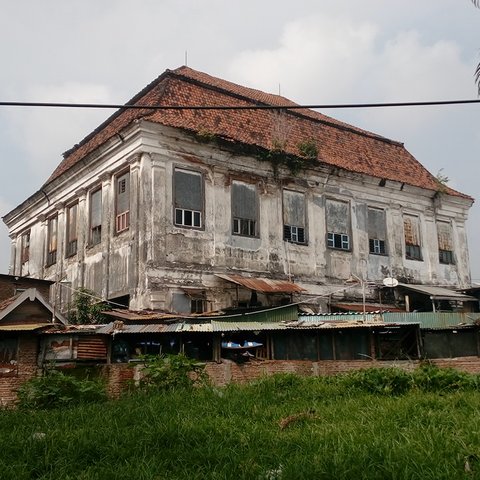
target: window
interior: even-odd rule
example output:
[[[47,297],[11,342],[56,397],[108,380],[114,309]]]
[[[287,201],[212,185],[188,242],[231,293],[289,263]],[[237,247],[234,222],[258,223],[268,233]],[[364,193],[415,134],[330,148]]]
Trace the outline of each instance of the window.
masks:
[[[176,169],[174,173],[174,221],[175,225],[185,227],[202,228],[203,200],[203,179],[201,173],[186,170]]]
[[[119,233],[128,229],[130,220],[129,216],[130,202],[130,172],[126,172],[116,178],[115,207],[116,218],[115,223],[116,233]]]
[[[404,227],[405,249],[406,258],[414,260],[422,260],[421,244],[420,239],[420,225],[418,216],[408,215],[404,215]]]
[[[29,261],[30,243],[30,231],[23,233],[21,237],[21,263],[23,264]]]
[[[349,236],[345,234],[341,234],[328,232],[327,237],[327,246],[330,248],[348,250],[350,249]]]
[[[451,224],[447,222],[437,222],[437,231],[439,254],[439,262],[443,264],[454,264],[453,245]]]
[[[67,257],[75,255],[77,252],[77,224],[78,204],[76,203],[67,208],[67,216],[66,218],[67,222],[66,229],[66,255]]]
[[[48,219],[47,226],[47,258],[46,265],[49,266],[55,264],[57,259],[57,234],[58,218],[56,214],[55,216]]]
[[[205,299],[203,298],[191,298],[191,313],[201,313],[205,312]]]
[[[255,185],[245,183],[238,181],[232,181],[232,233],[235,235],[254,237],[258,235],[257,228],[257,219],[258,213],[257,198],[257,194]]]
[[[327,247],[332,249],[349,250],[351,249],[350,238],[350,223],[349,204],[345,202],[330,199],[326,199],[326,214],[327,236]]]
[[[368,216],[367,223],[368,221],[369,253],[371,254],[382,255],[386,255],[386,220],[385,211],[381,209],[373,208],[368,207],[367,212]]]
[[[90,217],[90,228],[89,243],[91,246],[99,244],[101,241],[102,217],[102,189],[94,190],[90,195],[90,209],[89,213]]]
[[[306,218],[305,197],[302,193],[285,190],[283,192],[283,236],[284,240],[292,243],[305,244],[306,242],[305,230],[306,222]]]

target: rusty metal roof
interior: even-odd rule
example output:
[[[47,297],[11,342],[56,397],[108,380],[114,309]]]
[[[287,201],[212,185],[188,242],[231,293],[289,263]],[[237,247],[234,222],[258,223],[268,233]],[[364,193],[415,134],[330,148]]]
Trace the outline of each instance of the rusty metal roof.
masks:
[[[119,309],[115,309],[110,311],[103,311],[102,314],[125,320],[134,321],[162,320],[174,319],[179,318],[179,315],[162,312],[144,311],[135,311]]]
[[[50,327],[53,325],[50,323],[37,323],[33,324],[26,324],[0,325],[0,331],[33,331],[42,328],[46,327]]]
[[[262,293],[299,293],[307,291],[295,283],[284,280],[277,280],[259,277],[255,278],[246,277],[236,274],[216,274],[216,276],[225,280]]]

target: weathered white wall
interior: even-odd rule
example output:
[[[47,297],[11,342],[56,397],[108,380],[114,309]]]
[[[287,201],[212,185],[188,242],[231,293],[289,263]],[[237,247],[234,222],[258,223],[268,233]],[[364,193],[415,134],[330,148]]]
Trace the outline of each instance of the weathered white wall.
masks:
[[[335,172],[322,166],[294,176],[281,169],[277,178],[269,163],[221,149],[213,143],[204,144],[178,131],[142,121],[131,126],[120,139],[113,139],[85,162],[32,197],[8,219],[13,244],[11,273],[71,282],[72,287],[87,286],[105,299],[130,294],[132,308],[170,308],[173,293],[182,293],[181,287],[207,287],[210,308],[220,308],[231,304],[236,294],[235,288],[214,276],[215,273],[236,272],[294,280],[315,295],[328,294],[353,274],[363,279],[377,282],[390,275],[414,283],[463,286],[470,284],[465,226],[470,201],[461,198],[442,195],[389,181],[382,188],[378,179],[345,172]],[[173,223],[173,171],[176,166],[202,173],[204,181],[204,229],[178,228]],[[259,196],[258,239],[232,235],[231,204],[231,182],[238,180],[255,184]],[[305,194],[307,215],[306,226],[308,245],[299,245],[283,241],[282,188]],[[325,210],[326,198],[347,202],[351,219],[351,251],[327,249]],[[114,235],[114,177],[125,168],[130,168],[130,229]],[[368,246],[367,206],[386,209],[388,255],[370,255]],[[101,185],[103,190],[102,243],[92,247],[88,246],[88,211],[89,191]],[[420,218],[423,261],[405,260],[402,214],[415,214]],[[69,258],[64,257],[65,207],[75,199],[79,200],[78,217],[78,254]],[[439,265],[436,220],[451,222],[456,262],[452,265]],[[57,211],[59,217],[57,263],[45,269],[47,218]],[[21,233],[31,229],[30,262],[21,266],[20,257]]]

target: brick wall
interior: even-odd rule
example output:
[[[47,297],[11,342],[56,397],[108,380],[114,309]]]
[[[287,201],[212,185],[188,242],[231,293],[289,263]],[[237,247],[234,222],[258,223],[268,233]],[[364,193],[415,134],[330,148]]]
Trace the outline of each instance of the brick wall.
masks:
[[[49,300],[49,294],[51,282],[23,277],[18,277],[7,275],[0,275],[0,301],[14,296],[16,289],[22,289],[36,288],[47,302]]]
[[[14,376],[0,376],[0,406],[8,406],[13,405],[17,398],[16,391],[20,385],[29,379],[37,375],[38,371],[37,363],[38,345],[38,337],[34,336],[19,336],[19,343],[17,365],[17,374]]]

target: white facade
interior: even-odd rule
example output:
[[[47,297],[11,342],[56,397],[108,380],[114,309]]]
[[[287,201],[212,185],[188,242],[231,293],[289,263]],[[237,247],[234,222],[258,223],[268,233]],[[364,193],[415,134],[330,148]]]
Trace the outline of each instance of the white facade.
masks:
[[[235,286],[218,278],[214,274],[237,273],[247,276],[289,280],[305,288],[313,303],[324,304],[330,293],[340,296],[355,293],[361,297],[361,289],[341,290],[351,275],[373,283],[392,276],[409,283],[465,287],[470,285],[469,262],[465,224],[471,199],[332,168],[322,163],[294,175],[287,169],[274,170],[269,162],[238,153],[213,141],[205,143],[194,136],[174,128],[143,120],[138,120],[88,155],[88,161],[79,162],[4,217],[12,240],[10,274],[68,282],[72,288],[88,287],[105,299],[117,299],[128,295],[130,308],[184,311],[199,297],[208,311],[223,308],[239,300]],[[91,196],[101,188],[101,212],[94,212],[98,197]]]

